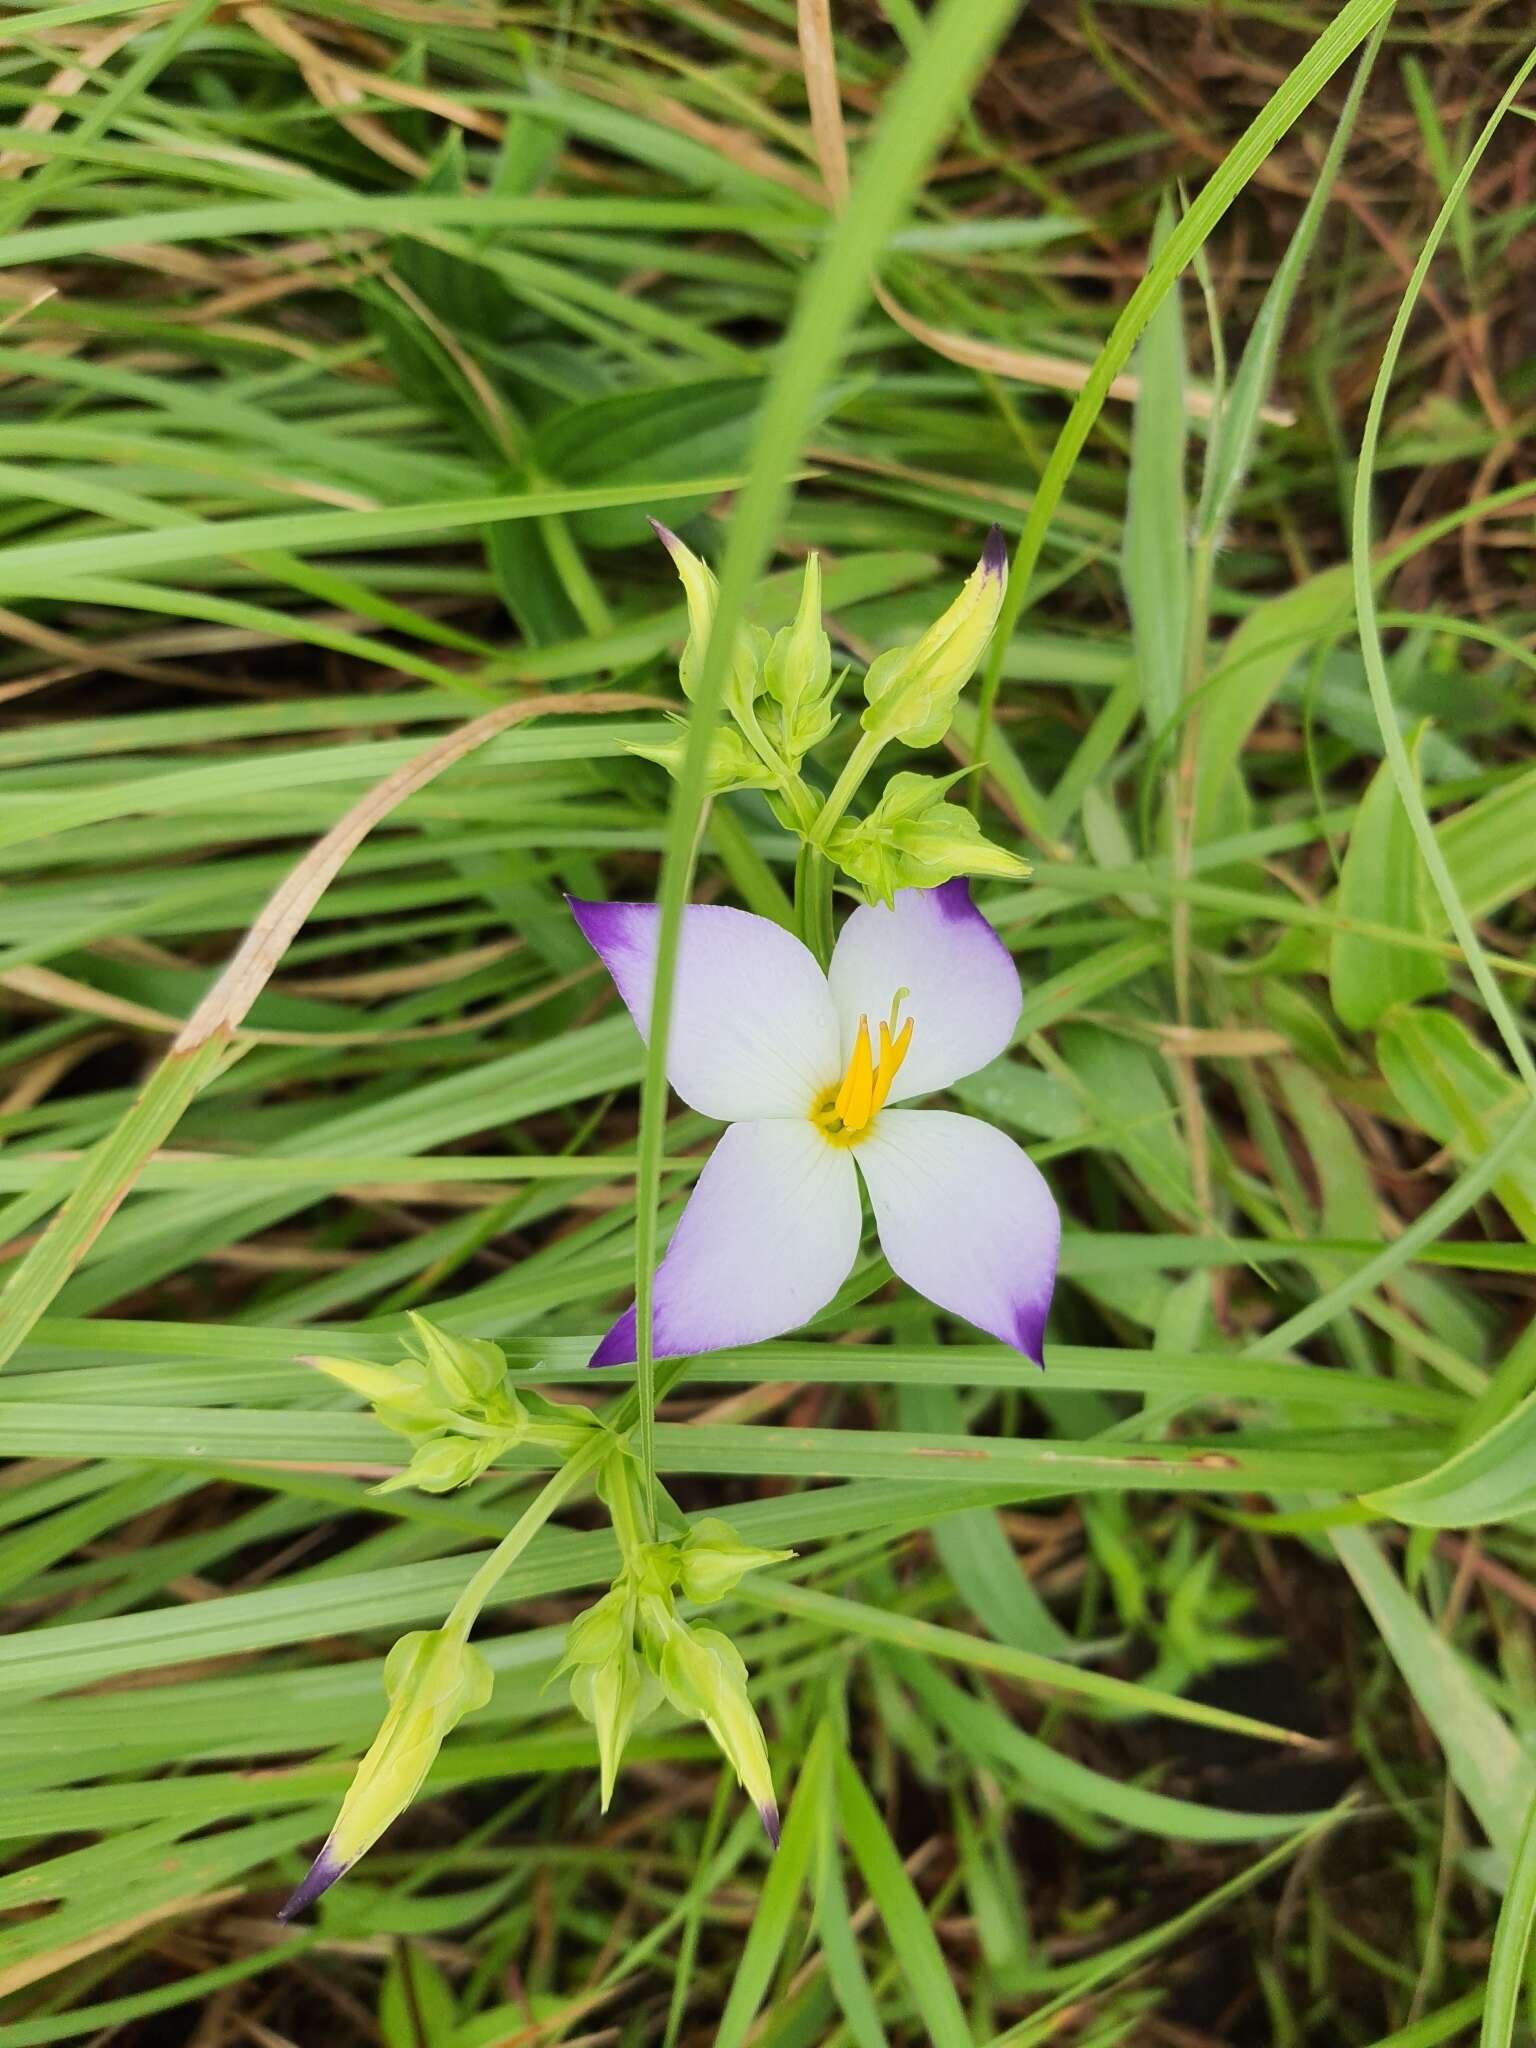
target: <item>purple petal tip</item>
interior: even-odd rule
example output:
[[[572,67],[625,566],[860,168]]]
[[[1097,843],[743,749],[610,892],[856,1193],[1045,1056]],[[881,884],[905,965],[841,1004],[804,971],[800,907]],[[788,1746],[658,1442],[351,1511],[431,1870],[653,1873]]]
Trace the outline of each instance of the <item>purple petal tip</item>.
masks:
[[[776,1806],[770,1803],[759,1806],[760,1817],[772,1848],[777,1850],[780,1844],[781,1833],[780,1816]]]
[[[637,1326],[635,1309],[633,1305],[616,1320],[588,1361],[589,1369],[599,1369],[615,1365],[635,1362],[637,1352]]]
[[[316,1857],[305,1877],[277,1912],[276,1919],[285,1923],[306,1910],[345,1873],[350,1866],[331,1855],[328,1843]]]
[[[655,518],[647,514],[647,521],[657,538],[671,555],[680,544],[676,534]]]
[[[982,567],[986,576],[1000,579],[1005,575],[1008,563],[1008,549],[1001,527],[994,522],[987,536],[982,556]]]
[[[1044,1333],[1050,1306],[1050,1292],[1041,1299],[1020,1305],[1016,1314],[1014,1340],[1016,1348],[1044,1371],[1043,1345]]]
[[[977,914],[972,901],[969,880],[964,877],[957,877],[936,887],[932,893],[935,906],[947,922],[958,922]]]

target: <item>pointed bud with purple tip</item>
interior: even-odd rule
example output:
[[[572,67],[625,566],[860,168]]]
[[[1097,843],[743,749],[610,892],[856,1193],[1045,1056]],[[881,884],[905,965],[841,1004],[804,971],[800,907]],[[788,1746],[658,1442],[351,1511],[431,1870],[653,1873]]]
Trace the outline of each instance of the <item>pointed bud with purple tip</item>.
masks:
[[[697,695],[719,598],[719,585],[711,570],[674,532],[652,518],[648,522],[673,561],[683,585],[689,623],[689,635],[679,663],[679,679],[684,695],[691,700]],[[759,630],[737,627],[721,698],[727,710],[738,716],[744,707],[750,716],[750,707],[764,686],[761,668],[768,637]]]
[[[284,1923],[307,1911],[351,1866],[337,1857],[332,1846],[332,1839],[328,1838],[326,1843],[314,1860],[304,1878],[278,1910],[275,1918]]]
[[[659,1604],[642,1603],[642,1625],[648,1659],[669,1702],[682,1714],[701,1719],[759,1811],[771,1841],[778,1844],[778,1813],[762,1728],[748,1695],[746,1666],[735,1646],[718,1630],[687,1626]]]
[[[377,1736],[354,1776],[330,1835],[307,1876],[281,1910],[284,1920],[304,1910],[369,1850],[395,1818],[409,1806],[419,1790],[446,1736],[464,1715],[484,1705],[490,1697],[494,1678],[485,1658],[457,1634],[446,1630],[411,1632],[397,1642],[384,1663],[384,1687],[390,1703]]]
[[[867,734],[883,743],[896,739],[915,749],[935,746],[949,729],[958,697],[982,657],[1000,612],[1007,579],[1007,549],[1000,529],[993,525],[980,560],[953,603],[914,644],[881,653],[869,667],[864,684],[867,707],[860,720]]]

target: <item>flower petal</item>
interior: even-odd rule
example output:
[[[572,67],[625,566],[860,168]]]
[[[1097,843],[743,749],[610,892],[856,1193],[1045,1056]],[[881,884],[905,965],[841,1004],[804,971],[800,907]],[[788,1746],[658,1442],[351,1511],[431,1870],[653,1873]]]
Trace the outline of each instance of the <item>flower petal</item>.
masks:
[[[895,1273],[938,1306],[960,1316],[1040,1363],[1043,1332],[1054,1284],[1060,1237],[1059,1215],[1042,1175],[1019,1147],[996,1128],[970,1117],[945,1111],[883,1112],[855,1155],[870,1191],[882,1248]]]
[[[815,1095],[838,1079],[836,1019],[822,971],[801,941],[766,918],[722,906],[688,906],[683,913],[666,1065],[669,1082],[683,1100],[704,1115],[723,1120],[807,1116]],[[643,1037],[648,1039],[661,911],[654,904],[569,901],[581,930],[608,968]]]
[[[828,978],[839,1020],[843,1063],[851,1056],[861,1015],[868,1017],[871,1029],[887,1015],[898,989],[909,990],[902,1012],[914,1020],[913,1039],[888,1100],[902,1101],[929,1094],[984,1065],[1007,1047],[1021,1011],[1022,998],[1016,965],[989,923],[972,904],[967,881],[959,878],[934,889],[897,891],[893,907],[869,906],[855,910],[843,928],[833,953]]]
[[[654,1355],[658,1358],[690,1355],[763,1341],[803,1324],[832,1298],[852,1267],[860,1239],[862,1212],[850,1152],[830,1147],[805,1117],[738,1123],[726,1130],[699,1179],[656,1276],[653,1306]],[[630,1361],[636,1356],[636,1312],[632,1306],[617,1321],[589,1361],[594,1367]]]

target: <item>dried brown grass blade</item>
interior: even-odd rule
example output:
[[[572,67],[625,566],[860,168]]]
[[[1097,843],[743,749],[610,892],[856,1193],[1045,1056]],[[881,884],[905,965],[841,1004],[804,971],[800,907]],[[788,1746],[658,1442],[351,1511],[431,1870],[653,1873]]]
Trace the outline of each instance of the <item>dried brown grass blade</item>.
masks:
[[[541,714],[594,715],[655,707],[653,698],[625,693],[587,693],[526,699],[494,709],[443,738],[373,788],[309,851],[279,886],[250,929],[234,957],[175,1040],[171,1055],[190,1053],[214,1036],[233,1036],[322,893],[367,834],[404,801],[453,764],[495,736]]]

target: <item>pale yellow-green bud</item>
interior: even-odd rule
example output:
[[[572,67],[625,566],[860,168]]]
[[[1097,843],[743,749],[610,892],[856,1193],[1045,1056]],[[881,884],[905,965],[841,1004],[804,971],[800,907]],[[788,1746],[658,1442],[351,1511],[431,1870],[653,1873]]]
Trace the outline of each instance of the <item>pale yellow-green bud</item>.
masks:
[[[442,1630],[408,1634],[395,1645],[384,1666],[384,1687],[390,1704],[375,1740],[359,1766],[323,1850],[279,1916],[286,1919],[308,1905],[357,1861],[416,1796],[446,1736],[464,1715],[486,1704],[493,1689],[493,1671],[481,1653],[457,1636]]]
[[[337,1357],[309,1355],[302,1362],[322,1372],[372,1404],[380,1413],[380,1418],[399,1428],[406,1418],[422,1423],[438,1418],[439,1405],[425,1385],[422,1375]]]
[[[745,1664],[729,1639],[715,1629],[690,1628],[674,1619],[665,1631],[655,1669],[664,1693],[677,1711],[701,1719],[757,1807],[772,1841],[778,1841],[778,1816],[770,1768],[761,1727],[748,1695]]]
[[[896,739],[915,749],[937,745],[949,728],[958,696],[981,658],[996,622],[1006,585],[1007,554],[1000,528],[992,527],[981,560],[950,607],[915,644],[881,653],[870,666],[864,684],[867,707],[860,720],[866,732],[882,744]]]
[[[792,1550],[765,1550],[744,1544],[727,1522],[709,1517],[696,1523],[679,1549],[677,1559],[678,1578],[684,1597],[695,1604],[712,1604],[732,1592],[747,1573],[794,1557]]]
[[[705,791],[712,796],[741,788],[772,788],[776,779],[734,726],[720,725],[711,734],[706,760]],[[650,742],[623,742],[624,751],[663,766],[675,780],[681,773],[687,745],[686,723],[678,721],[684,728],[675,738]]]
[[[506,1375],[505,1355],[493,1341],[470,1339],[442,1330],[414,1311],[408,1313],[414,1335],[414,1345],[407,1339],[407,1349],[422,1360],[443,1391],[449,1406],[457,1411],[484,1402],[501,1387]]]
[[[798,766],[803,756],[830,733],[836,714],[830,700],[831,648],[821,621],[821,578],[819,558],[813,551],[807,559],[796,620],[775,635],[763,665],[766,688],[777,710],[769,725],[792,769]]]
[[[841,868],[861,886],[870,900],[889,904],[897,889],[937,887],[960,876],[987,876],[1019,880],[1031,872],[1028,862],[985,839],[971,813],[943,799],[956,777],[936,778],[903,771],[892,777],[875,809],[863,821],[841,823],[828,838],[828,852]]]
[[[594,1666],[609,1660],[632,1642],[634,1623],[634,1602],[632,1593],[622,1575],[607,1593],[569,1624],[560,1672],[573,1666]]]
[[[599,1749],[601,1809],[607,1812],[623,1753],[633,1729],[652,1707],[658,1690],[628,1642],[601,1664],[581,1664],[571,1675],[571,1697],[577,1711],[593,1725]]]
[[[692,700],[699,686],[718,601],[719,584],[708,566],[669,529],[651,519],[652,529],[668,552],[683,584],[689,622],[689,635],[679,665],[679,678],[684,694]],[[763,687],[761,664],[768,640],[761,630],[738,626],[729,660],[722,701],[737,716],[744,706],[748,711]]]
[[[434,1494],[452,1491],[475,1478],[489,1466],[506,1446],[507,1439],[487,1439],[469,1440],[451,1435],[442,1435],[418,1446],[408,1466],[369,1489],[373,1494],[386,1494],[406,1488],[413,1488]]]

